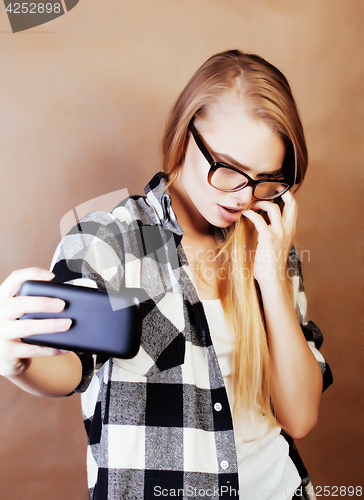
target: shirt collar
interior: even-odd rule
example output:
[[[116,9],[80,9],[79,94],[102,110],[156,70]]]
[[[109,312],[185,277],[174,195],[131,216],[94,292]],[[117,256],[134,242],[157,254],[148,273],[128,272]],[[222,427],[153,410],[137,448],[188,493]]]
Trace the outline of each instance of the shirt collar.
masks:
[[[145,194],[150,204],[154,209],[162,226],[179,236],[179,242],[183,235],[183,230],[179,223],[171,205],[171,198],[166,187],[168,180],[168,175],[163,172],[157,172],[145,188]],[[221,242],[225,238],[223,229],[217,228],[218,236]]]
[[[149,203],[154,209],[158,217],[160,222],[164,228],[169,230],[181,237],[183,236],[183,231],[177,220],[176,216],[172,208],[170,195],[166,186],[169,177],[163,172],[157,172],[145,188],[145,194]]]

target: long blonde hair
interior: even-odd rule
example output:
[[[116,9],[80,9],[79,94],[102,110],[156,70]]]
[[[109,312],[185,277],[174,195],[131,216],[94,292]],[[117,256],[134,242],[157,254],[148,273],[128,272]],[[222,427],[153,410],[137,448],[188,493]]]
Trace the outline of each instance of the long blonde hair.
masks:
[[[167,186],[174,182],[177,173],[183,162],[188,139],[188,127],[191,119],[196,116],[202,118],[207,107],[232,90],[238,90],[249,105],[252,115],[261,119],[281,137],[286,147],[286,153],[283,165],[283,173],[298,189],[304,178],[308,163],[307,150],[303,130],[296,105],[286,78],[278,69],[257,55],[243,53],[237,50],[231,50],[211,56],[191,78],[175,103],[166,126],[162,145],[163,153],[163,167],[168,176]],[[238,413],[239,409],[251,410],[253,414],[264,414],[270,427],[277,426],[277,421],[271,401],[269,355],[263,312],[259,291],[253,276],[254,252],[257,242],[257,234],[253,225],[242,216],[239,221],[224,230],[224,241],[217,247],[217,257],[219,264],[218,294],[234,336],[233,366],[232,377],[235,404],[233,412]]]

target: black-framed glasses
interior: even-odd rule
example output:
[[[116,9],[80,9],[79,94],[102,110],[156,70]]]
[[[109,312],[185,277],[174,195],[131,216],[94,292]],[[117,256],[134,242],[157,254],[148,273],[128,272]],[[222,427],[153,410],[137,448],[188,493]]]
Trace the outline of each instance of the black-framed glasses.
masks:
[[[214,160],[210,152],[192,122],[191,121],[189,128],[199,149],[210,165],[210,169],[208,173],[208,181],[211,186],[219,190],[227,192],[233,192],[238,191],[248,186],[251,186],[253,195],[257,200],[271,200],[280,196],[293,186],[284,180],[254,180],[249,176],[237,168],[226,163]]]

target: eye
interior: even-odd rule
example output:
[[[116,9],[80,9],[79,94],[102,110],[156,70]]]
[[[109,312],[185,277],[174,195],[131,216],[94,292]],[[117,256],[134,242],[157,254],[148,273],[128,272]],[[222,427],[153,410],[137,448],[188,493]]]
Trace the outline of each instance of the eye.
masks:
[[[280,181],[284,180],[284,176],[281,170],[280,172],[279,172],[275,174],[260,174],[262,175],[257,177],[259,177],[259,180],[280,180]]]
[[[277,180],[277,178],[275,176],[271,175],[267,175],[263,174],[263,175],[257,177],[257,181],[268,181]]]
[[[232,177],[233,176],[240,175],[240,174],[233,170],[226,168],[222,167],[224,175]]]

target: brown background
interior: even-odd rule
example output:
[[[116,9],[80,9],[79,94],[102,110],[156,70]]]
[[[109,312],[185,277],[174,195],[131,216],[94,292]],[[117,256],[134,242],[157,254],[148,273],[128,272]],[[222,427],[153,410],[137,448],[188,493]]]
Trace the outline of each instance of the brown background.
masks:
[[[310,166],[304,186],[297,196],[300,207],[297,240],[302,250],[309,250],[303,261],[310,316],[323,330],[325,341],[322,351],[333,369],[335,384],[323,395],[319,423],[313,432],[297,444],[316,486],[363,486],[363,386],[361,321],[362,317],[361,286],[363,281],[359,232],[362,226],[361,188],[363,105],[363,34],[364,2],[360,0],[144,0],[82,0],[71,12],[49,23],[18,34],[11,33],[5,10],[0,4],[0,184],[1,223],[0,276],[1,281],[14,269],[33,265],[48,267],[60,237],[59,222],[64,214],[81,203],[117,189],[128,188],[130,194],[141,191],[154,172],[160,169],[160,137],[168,110],[189,77],[206,58],[217,51],[236,48],[258,53],[279,67],[288,77],[301,112],[310,151]],[[86,500],[85,440],[78,396],[57,400],[47,400],[24,393],[3,378],[0,383],[0,500]]]

